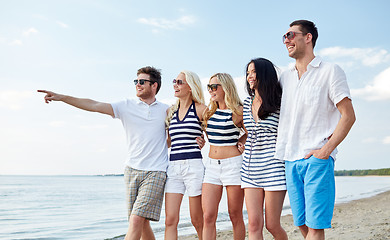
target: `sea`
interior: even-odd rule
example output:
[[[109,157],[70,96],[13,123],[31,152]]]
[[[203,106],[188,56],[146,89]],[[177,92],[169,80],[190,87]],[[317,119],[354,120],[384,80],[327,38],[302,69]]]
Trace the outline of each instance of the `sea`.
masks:
[[[84,240],[111,239],[122,239],[127,230],[127,213],[125,199],[125,190],[123,176],[17,176],[1,175],[0,180],[0,239],[10,240],[15,239],[34,239],[38,240],[73,239]],[[390,177],[367,176],[365,177],[336,177],[336,203],[343,203],[358,199],[370,197],[382,192],[390,191]],[[190,222],[187,196],[184,196],[180,214],[180,221],[178,231],[180,236],[196,233]],[[225,190],[220,204],[217,225],[218,231],[231,228],[227,209],[226,194]],[[160,221],[151,223],[157,239],[163,239],[164,233],[164,210],[163,208]],[[283,215],[291,213],[288,196],[284,202]],[[247,224],[246,210],[244,207],[244,217]]]

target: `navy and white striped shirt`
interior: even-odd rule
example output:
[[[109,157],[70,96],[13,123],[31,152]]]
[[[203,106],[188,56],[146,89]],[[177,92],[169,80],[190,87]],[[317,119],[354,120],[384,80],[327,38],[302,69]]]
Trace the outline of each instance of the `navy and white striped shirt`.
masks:
[[[269,187],[282,186],[286,184],[285,177],[285,171],[284,162],[274,158],[279,116],[279,112],[272,113],[267,117],[264,120],[260,119],[256,122],[254,121],[252,113],[252,102],[249,96],[244,102],[243,120],[245,128],[248,132],[248,136],[245,144],[245,148],[243,156],[243,162],[241,170],[241,180],[247,184],[260,188]]]
[[[202,159],[201,151],[196,141],[197,137],[201,136],[202,132],[201,123],[196,113],[195,102],[193,101],[188,110],[184,118],[180,122],[178,115],[179,109],[175,112],[170,122],[169,129],[169,133],[171,140],[171,144],[170,161],[182,160],[195,159]]]
[[[208,138],[210,145],[219,146],[233,146],[237,144],[240,132],[240,128],[235,125],[232,119],[232,111],[229,109],[220,110],[222,109],[217,109],[216,111],[210,118],[207,122],[207,126],[206,130]]]

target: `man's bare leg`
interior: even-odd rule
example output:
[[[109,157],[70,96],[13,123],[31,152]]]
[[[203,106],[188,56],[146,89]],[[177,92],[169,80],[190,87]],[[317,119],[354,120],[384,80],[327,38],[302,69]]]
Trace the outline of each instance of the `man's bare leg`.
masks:
[[[150,231],[153,236],[152,240],[153,238],[154,240],[154,236],[150,226],[149,221],[142,217],[135,215],[131,215],[130,218],[128,231],[125,237],[125,240],[140,240],[143,235],[145,234],[145,236],[144,240],[148,240],[146,237],[150,237]]]

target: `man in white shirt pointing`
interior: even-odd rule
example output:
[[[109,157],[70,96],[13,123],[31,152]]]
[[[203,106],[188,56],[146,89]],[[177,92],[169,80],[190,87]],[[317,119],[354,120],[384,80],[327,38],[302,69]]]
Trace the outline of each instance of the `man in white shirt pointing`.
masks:
[[[128,208],[129,227],[125,240],[141,239],[155,239],[149,221],[159,221],[163,199],[164,190],[166,178],[166,170],[168,162],[168,156],[166,140],[165,122],[166,112],[169,106],[156,100],[156,96],[161,86],[161,74],[159,70],[149,66],[138,69],[137,77],[134,81],[137,99],[128,99],[115,103],[106,103],[59,94],[50,91],[42,90],[37,90],[46,94],[45,99],[46,103],[53,101],[60,101],[87,111],[102,113],[121,120],[125,130],[128,149],[128,156],[125,163],[126,167],[125,172],[126,193]]]

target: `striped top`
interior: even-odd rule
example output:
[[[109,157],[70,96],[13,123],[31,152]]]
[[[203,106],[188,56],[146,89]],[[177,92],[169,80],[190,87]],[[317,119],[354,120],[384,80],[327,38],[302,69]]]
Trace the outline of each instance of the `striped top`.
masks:
[[[241,181],[256,187],[261,187],[259,188],[281,186],[285,185],[285,175],[284,162],[274,158],[279,116],[279,111],[271,114],[263,120],[259,118],[258,123],[254,121],[252,113],[252,101],[249,96],[244,102],[243,119],[244,125],[248,132],[248,136],[245,144],[245,148],[243,156],[243,162],[241,170]]]
[[[232,111],[229,109],[222,110],[218,108],[216,111],[210,118],[207,122],[207,126],[206,130],[208,138],[210,145],[219,146],[233,146],[237,144],[240,132],[240,128],[235,125],[232,119]]]
[[[195,159],[202,159],[201,151],[196,141],[197,137],[201,136],[202,132],[201,123],[196,113],[195,102],[193,101],[188,110],[184,118],[180,122],[178,115],[179,109],[175,112],[170,123],[169,128],[169,133],[171,140],[171,144],[170,161],[182,160]]]

